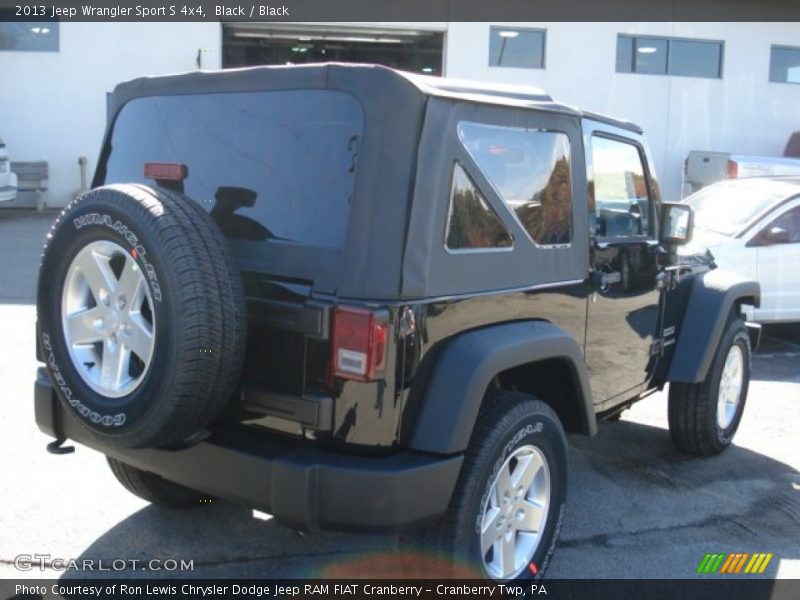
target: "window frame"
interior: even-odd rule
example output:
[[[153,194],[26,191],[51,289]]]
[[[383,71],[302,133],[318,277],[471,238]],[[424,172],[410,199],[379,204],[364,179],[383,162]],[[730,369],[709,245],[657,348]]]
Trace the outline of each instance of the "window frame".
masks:
[[[773,54],[774,50],[787,50],[796,51],[800,56],[800,47],[781,44],[770,44],[770,56],[768,74],[768,83],[779,83],[793,85],[800,85],[800,81],[777,80],[772,78]]]
[[[703,79],[720,80],[724,79],[725,53],[725,40],[698,38],[675,37],[643,34],[617,33],[617,41],[615,67],[615,73],[638,75],[647,75],[696,78]],[[675,73],[671,72],[672,45],[676,42],[686,42],[716,44],[719,48],[719,55],[718,74],[713,76]],[[654,73],[635,70],[636,47],[638,42],[646,39],[666,41],[667,45],[666,52],[664,73]],[[618,58],[619,50],[619,40],[622,38],[630,39],[632,43],[631,51],[630,70],[620,71]]]
[[[489,30],[489,42],[487,62],[489,68],[504,68],[532,70],[545,70],[547,66],[547,28],[542,28],[526,27],[494,25],[490,25]],[[491,46],[493,34],[495,30],[512,30],[518,32],[526,32],[539,33],[542,35],[541,53],[541,66],[522,66],[514,65],[492,64]]]
[[[643,145],[636,139],[605,130],[596,128],[588,133],[588,141],[589,141],[587,166],[591,165],[591,177],[587,177],[587,181],[591,183],[591,190],[587,193],[588,203],[591,207],[589,211],[591,225],[591,217],[597,218],[597,205],[595,181],[596,171],[594,160],[594,154],[591,142],[594,137],[598,137],[633,146],[637,152],[642,168],[649,204],[650,214],[648,220],[650,230],[645,234],[629,236],[599,236],[596,229],[589,231],[589,236],[598,243],[607,245],[612,244],[639,243],[658,240],[658,230],[657,207],[660,202],[657,195],[654,191],[653,181],[649,167],[648,155]]]

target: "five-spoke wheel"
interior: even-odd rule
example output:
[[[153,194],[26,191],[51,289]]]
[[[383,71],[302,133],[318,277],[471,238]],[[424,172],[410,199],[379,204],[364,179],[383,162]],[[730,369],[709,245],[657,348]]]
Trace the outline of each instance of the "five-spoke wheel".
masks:
[[[137,387],[147,373],[152,358],[155,341],[155,324],[151,294],[141,269],[131,254],[121,246],[111,241],[103,240],[90,243],[78,252],[68,270],[62,296],[62,326],[67,347],[76,371],[91,388],[106,397],[115,398],[127,395]]]
[[[536,446],[526,445],[515,450],[506,460],[495,477],[483,514],[481,536],[481,552],[486,572],[496,579],[508,579],[516,577],[530,562],[540,543],[550,503],[550,473],[545,455]]]

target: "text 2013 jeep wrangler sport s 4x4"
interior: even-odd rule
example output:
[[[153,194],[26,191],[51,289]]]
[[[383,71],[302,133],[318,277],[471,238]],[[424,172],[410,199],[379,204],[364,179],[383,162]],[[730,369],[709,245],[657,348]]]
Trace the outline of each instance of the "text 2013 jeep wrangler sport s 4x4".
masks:
[[[485,578],[508,580],[542,575],[553,549],[565,508],[567,473],[566,431],[593,435],[598,419],[609,418],[669,382],[669,430],[678,448],[704,456],[729,446],[742,416],[748,385],[752,333],[741,316],[741,305],[759,303],[759,285],[703,264],[680,265],[674,249],[691,235],[692,215],[687,206],[662,204],[642,131],[633,125],[566,107],[533,88],[503,87],[410,75],[377,66],[328,64],[156,77],[124,83],[110,97],[108,126],[92,189],[66,207],[47,237],[38,286],[38,358],[44,363],[35,386],[36,419],[41,430],[57,438],[53,452],[67,437],[105,453],[119,482],[145,500],[190,507],[209,495],[250,505],[295,528],[391,531],[421,525],[423,542],[470,564]]]

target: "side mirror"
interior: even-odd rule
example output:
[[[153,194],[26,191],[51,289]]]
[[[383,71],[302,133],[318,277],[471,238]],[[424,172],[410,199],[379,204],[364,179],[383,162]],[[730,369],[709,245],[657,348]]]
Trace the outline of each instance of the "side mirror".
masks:
[[[791,234],[784,228],[775,226],[766,231],[763,236],[763,239],[766,244],[786,244],[791,242]]]
[[[686,204],[676,203],[664,203],[661,208],[661,221],[662,225],[661,234],[661,242],[668,247],[673,247],[687,244],[691,240],[694,223],[694,216],[692,207]]]

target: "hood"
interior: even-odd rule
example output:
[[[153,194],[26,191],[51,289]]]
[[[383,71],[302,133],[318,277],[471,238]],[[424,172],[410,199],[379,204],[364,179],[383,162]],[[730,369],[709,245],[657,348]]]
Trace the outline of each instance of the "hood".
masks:
[[[710,230],[695,226],[693,233],[691,242],[688,244],[679,248],[679,254],[686,255],[703,254],[706,249],[714,248],[730,240],[730,236],[714,232]]]

